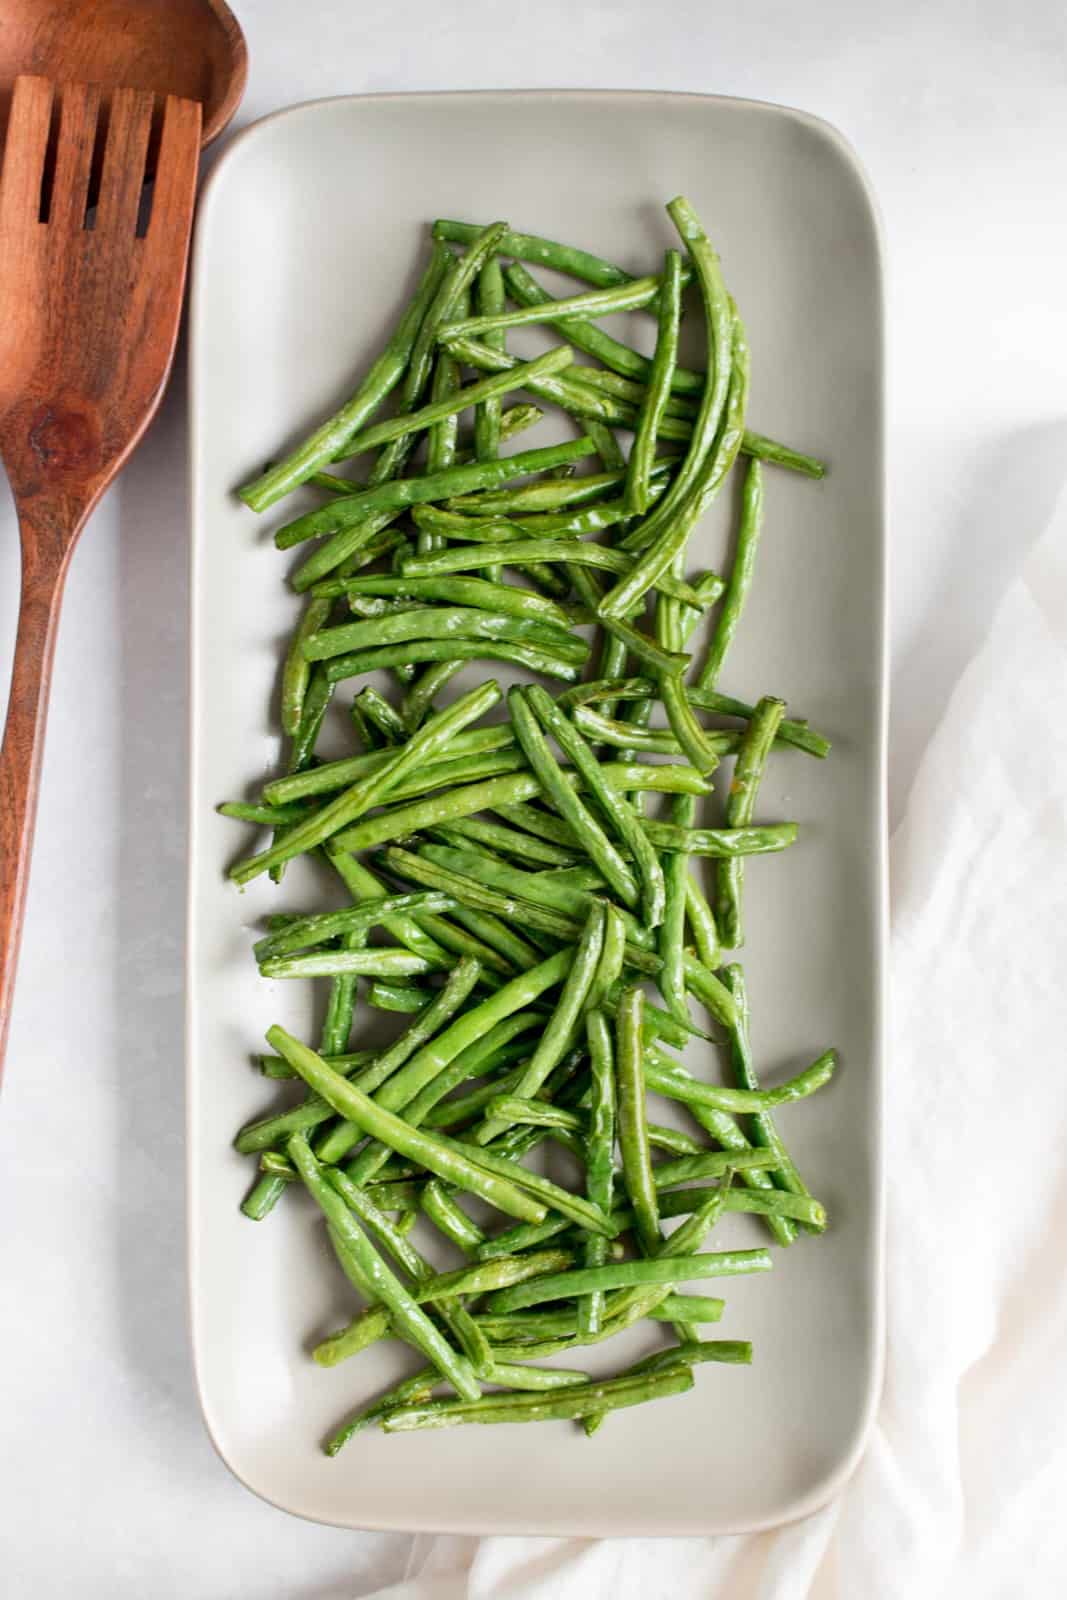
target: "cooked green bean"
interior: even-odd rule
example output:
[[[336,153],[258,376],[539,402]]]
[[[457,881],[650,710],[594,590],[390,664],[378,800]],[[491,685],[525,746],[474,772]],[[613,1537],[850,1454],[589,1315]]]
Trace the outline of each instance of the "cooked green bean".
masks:
[[[383,1431],[390,1432],[461,1425],[577,1419],[593,1411],[606,1412],[684,1392],[693,1386],[692,1370],[680,1361],[661,1372],[635,1378],[595,1381],[561,1388],[548,1393],[491,1394],[474,1403],[433,1400],[389,1410],[382,1417]]]
[[[526,617],[567,629],[572,625],[573,616],[556,602],[533,591],[506,584],[488,582],[483,578],[461,576],[428,578],[402,576],[378,576],[349,579],[327,580],[315,587],[315,593],[334,591],[341,596],[378,595],[472,607],[491,612],[507,612],[516,617]]]
[[[489,847],[494,853],[516,856],[523,862],[552,867],[568,866],[575,864],[575,853],[507,826],[476,819],[458,819],[447,828],[450,838],[454,835],[460,844],[470,840],[480,845]]]
[[[411,639],[459,637],[464,640],[489,638],[521,641],[540,646],[567,659],[584,660],[588,653],[587,645],[558,627],[538,619],[495,613],[467,607],[420,606],[414,609],[330,627],[306,639],[303,648],[309,660],[328,660],[344,654]]]
[[[696,688],[709,692],[714,688],[727,652],[738,627],[752,582],[763,519],[763,489],[762,470],[758,460],[749,463],[745,476],[736,549],[725,596],[709,644],[707,654],[696,680]]]
[[[281,690],[281,720],[283,731],[294,739],[299,732],[311,670],[309,659],[304,653],[304,641],[326,624],[331,608],[329,599],[311,598],[305,607],[288,649],[283,668]]]
[[[709,1084],[696,1079],[652,1042],[644,1046],[643,1071],[646,1084],[657,1092],[672,1098],[735,1113],[757,1113],[807,1097],[826,1084],[836,1070],[837,1060],[835,1051],[824,1052],[810,1066],[774,1089],[732,1088]]]
[[[671,1286],[681,1282],[770,1270],[772,1264],[770,1255],[763,1248],[612,1263],[595,1269],[574,1269],[546,1274],[492,1294],[486,1304],[491,1312],[499,1314],[561,1298],[571,1298],[600,1289],[641,1288],[660,1284]]]
[[[240,802],[226,802],[217,807],[219,814],[233,819],[270,827],[281,827],[300,820],[307,815],[307,807],[297,803],[277,806],[249,804]]]
[[[671,1293],[662,1302],[647,1313],[654,1320],[672,1322],[679,1321],[690,1324],[713,1323],[720,1321],[726,1304],[721,1298],[714,1297]]]
[[[423,1186],[421,1193],[421,1206],[427,1217],[443,1235],[465,1252],[469,1254],[476,1250],[486,1239],[481,1229],[473,1222],[436,1179],[432,1179]]]
[[[324,1442],[323,1449],[326,1455],[333,1457],[359,1432],[381,1420],[387,1412],[429,1399],[441,1378],[435,1367],[427,1366],[391,1387],[375,1401],[357,1411]]]
[[[765,764],[784,712],[784,703],[772,697],[764,697],[757,706],[745,732],[738,754],[726,806],[726,821],[730,828],[747,828],[752,822],[756,799]],[[716,910],[721,939],[724,947],[735,948],[744,942],[741,900],[743,880],[743,862],[738,858],[721,861],[717,871],[718,900]]]
[[[449,264],[449,252],[436,241],[420,284],[387,345],[349,401],[322,424],[287,457],[240,490],[240,497],[254,510],[261,513],[308,478],[322,466],[333,459],[351,435],[365,423],[404,376],[419,331],[428,308],[437,293]]]
[[[476,494],[455,497],[448,502],[448,510],[480,518],[499,516],[506,518],[546,512],[557,512],[563,509],[601,500],[605,490],[625,488],[625,471],[620,469],[566,479],[546,478],[527,485],[503,490],[489,490]],[[660,459],[653,467],[653,475],[664,478],[675,463]]]
[[[702,891],[691,875],[687,874],[685,884],[685,920],[695,945],[698,958],[707,969],[714,970],[720,964],[721,948],[714,914]]]
[[[742,968],[734,963],[725,969],[724,976],[735,1003],[737,1021],[731,1032],[731,1061],[736,1081],[749,1091],[758,1092],[758,1082],[751,1057],[747,993]],[[779,1187],[795,1195],[810,1198],[809,1192],[794,1165],[772,1119],[764,1110],[753,1118],[753,1142],[778,1157],[771,1176]],[[813,1065],[817,1068],[825,1061],[831,1072],[836,1062],[836,1055],[832,1051]]]
[[[655,276],[631,279],[625,284],[588,292],[553,301],[551,305],[551,320],[564,320],[571,317],[596,318],[613,313],[641,309],[649,306],[659,298],[663,280]],[[447,331],[481,337],[488,331],[540,323],[547,320],[540,306],[532,305],[490,316],[477,316],[450,325]]]
[[[385,979],[374,979],[368,986],[366,993],[367,1003],[377,1009],[401,1013],[411,1013],[421,1011],[433,998],[432,991],[404,981],[392,981]]]
[[[630,514],[643,516],[649,505],[650,474],[655,456],[659,431],[669,398],[677,360],[678,335],[681,317],[681,255],[670,249],[666,254],[659,303],[657,340],[647,391],[640,405],[637,425],[629,460],[624,498]]]
[[[658,1240],[658,1214],[649,1148],[644,1086],[642,1078],[644,992],[634,986],[624,991],[616,1011],[614,1060],[618,1114],[618,1136],[625,1182],[636,1213],[639,1238],[644,1249],[652,1250]]]
[[[499,254],[537,263],[578,278],[600,288],[613,288],[632,282],[631,276],[603,259],[586,251],[538,236],[509,230],[497,239],[495,249]],[[481,226],[448,219],[437,219],[433,225],[433,240],[470,245],[483,233]]]
[[[666,891],[665,910],[659,934],[658,949],[663,963],[657,981],[669,1010],[681,1020],[688,1021],[684,967],[684,940],[686,905],[686,884],[688,880],[688,856],[680,851],[667,854],[663,870]],[[691,795],[674,796],[671,803],[671,823],[687,831],[692,828],[695,812],[695,800]]]
[[[691,853],[726,860],[740,859],[748,855],[775,853],[790,846],[797,838],[797,824],[790,823],[711,829],[682,829],[676,823],[645,820],[643,826],[652,843],[665,852]]]
[[[556,1249],[469,1265],[452,1271],[436,1274],[426,1280],[419,1288],[419,1298],[423,1300],[481,1296],[487,1293],[523,1283],[529,1279],[566,1270],[574,1263],[572,1253]]]
[[[558,678],[565,682],[574,682],[580,673],[569,649],[566,658],[541,645],[482,638],[473,635],[464,637],[417,639],[376,648],[369,648],[334,658],[327,664],[326,676],[333,683],[388,667],[430,661],[469,661],[478,659],[508,661],[545,675]],[[426,560],[436,559],[432,553]]]
[[[404,576],[440,576],[478,567],[488,560],[494,564],[527,565],[531,562],[588,565],[619,573],[628,573],[633,565],[633,559],[621,552],[602,546],[573,543],[558,538],[518,538],[435,552],[429,555],[409,558],[404,565]],[[664,591],[692,606],[700,600],[691,586],[666,574],[656,584]]]
[[[269,978],[303,978],[352,974],[358,976],[381,977],[420,976],[434,970],[434,964],[405,950],[374,948],[353,950],[330,949],[302,954],[270,958],[260,963],[260,975]]]
[[[463,669],[465,662],[461,659],[437,661],[428,666],[417,676],[402,703],[401,715],[410,731],[414,732],[421,726],[426,716],[432,712],[434,699],[454,676]]]

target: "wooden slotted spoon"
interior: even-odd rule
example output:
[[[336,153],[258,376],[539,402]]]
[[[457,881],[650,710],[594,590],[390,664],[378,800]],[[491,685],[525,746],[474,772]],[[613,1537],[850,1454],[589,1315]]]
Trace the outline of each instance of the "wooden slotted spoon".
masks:
[[[200,149],[201,108],[198,102],[167,96],[157,152],[153,147],[154,186],[144,191],[155,97],[144,89],[111,89],[106,124],[100,117],[100,91],[93,86],[22,76],[15,82],[0,181],[0,449],[18,512],[22,557],[20,610],[6,726],[0,758],[0,1069],[3,1060],[30,857],[51,668],[65,573],[77,538],[98,499],[123,465],[157,409],[173,356],[182,298]],[[102,145],[99,194],[90,210],[90,178]]]

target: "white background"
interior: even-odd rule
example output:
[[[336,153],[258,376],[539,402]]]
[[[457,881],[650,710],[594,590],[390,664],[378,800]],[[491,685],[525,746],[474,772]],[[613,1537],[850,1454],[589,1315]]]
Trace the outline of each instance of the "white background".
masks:
[[[245,1596],[313,1600],[361,1594],[403,1572],[410,1541],[303,1525],[255,1501],[214,1458],[195,1409],[185,1332],[181,1049],[186,749],[186,533],[184,396],[180,371],[154,430],[88,530],[73,564],[59,646],[30,901],[0,1120],[0,1589],[6,1597]],[[959,672],[983,637],[996,600],[1044,527],[1067,472],[1064,154],[1067,149],[1067,23],[1060,0],[999,4],[898,0],[870,9],[848,0],[578,4],[351,4],[349,0],[252,0],[240,7],[252,68],[241,123],[299,99],[349,92],[551,86],[674,89],[781,100],[832,120],[853,143],[880,199],[886,231],[890,345],[890,523],[893,619],[892,815],[899,816],[921,753]],[[0,503],[0,651],[11,649],[17,569],[16,531],[6,497]]]

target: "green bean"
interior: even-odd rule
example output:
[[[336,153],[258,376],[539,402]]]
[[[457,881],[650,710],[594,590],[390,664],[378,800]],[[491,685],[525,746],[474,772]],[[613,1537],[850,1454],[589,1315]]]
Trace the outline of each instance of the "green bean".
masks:
[[[687,874],[685,884],[685,919],[694,942],[699,960],[708,970],[714,970],[720,963],[721,949],[716,922],[711,908],[698,885],[691,876]]]
[[[586,1233],[593,1232],[613,1238],[619,1230],[610,1218],[588,1202],[540,1175],[520,1166],[510,1158],[499,1155],[492,1147],[472,1145],[468,1146],[475,1154],[478,1162],[502,1178],[508,1178],[549,1207],[578,1224]]]
[[[538,236],[507,230],[496,242],[495,249],[499,254],[537,263],[579,278],[600,288],[611,288],[626,285],[632,281],[631,276],[599,257],[585,251]],[[483,231],[480,226],[447,219],[437,219],[432,226],[434,240],[471,245]]]
[[[722,1213],[724,1200],[731,1176],[728,1172],[720,1189],[700,1201],[676,1230],[666,1240],[657,1235],[654,1254],[661,1268],[681,1258],[692,1257],[713,1230]],[[636,1285],[613,1293],[608,1301],[606,1323],[620,1330],[645,1316],[666,1297],[660,1286]],[[751,1270],[769,1269],[772,1263],[765,1251],[751,1252],[757,1259]],[[746,1263],[739,1263],[736,1270],[750,1270]]]
[[[603,627],[618,638],[637,659],[653,667],[657,673],[672,675],[685,670],[691,658],[686,653],[666,650],[647,634],[624,621],[601,614],[600,620]]]
[[[606,368],[580,366],[576,364],[573,375],[582,382],[609,394],[633,407],[636,415],[649,396],[650,385],[639,382]],[[687,419],[690,423],[698,414],[699,404],[697,400],[669,394],[663,409],[663,417]],[[672,450],[659,459],[675,467],[681,461],[681,454]]]
[[[363,950],[328,949],[305,954],[270,958],[259,964],[260,975],[269,978],[303,978],[352,974],[358,976],[381,977],[419,976],[434,970],[434,964],[405,950],[375,948]]]
[[[550,1128],[560,1128],[568,1131],[585,1132],[586,1124],[582,1116],[576,1112],[538,1100],[523,1097],[516,1093],[497,1093],[486,1105],[487,1120],[499,1120],[509,1126],[514,1123],[524,1123]]]
[[[398,713],[390,703],[371,686],[366,686],[356,697],[366,717],[392,745],[404,743],[408,736],[408,731]]]
[[[749,1148],[711,1151],[699,1156],[685,1156],[657,1164],[653,1170],[657,1192],[685,1183],[722,1176],[732,1172],[743,1173],[747,1171],[772,1168],[775,1164],[774,1153],[763,1149]]]
[[[562,1368],[542,1368],[498,1360],[494,1360],[490,1381],[509,1386],[511,1390],[537,1392],[551,1391],[590,1383],[589,1374],[581,1370]]]
[[[784,702],[765,696],[758,704],[742,739],[726,805],[726,820],[729,828],[746,828],[751,824],[762,773],[784,711]],[[744,943],[741,901],[743,878],[743,864],[739,858],[722,861],[717,870],[717,918],[723,946],[734,948]]]
[[[346,1072],[368,1065],[375,1057],[378,1052],[371,1050],[334,1054],[324,1050],[320,1052],[336,1070]],[[275,1055],[263,1054],[258,1057],[261,1072],[264,1076],[273,1080],[294,1081],[298,1076],[283,1058]]]
[[[428,666],[414,681],[402,703],[401,716],[412,733],[419,728],[427,715],[431,713],[434,699],[454,676],[464,668],[465,662],[461,659],[437,661]]]
[[[390,1047],[378,1056],[373,1066],[361,1081],[360,1086],[365,1094],[373,1093],[456,1014],[466,1001],[481,975],[481,967],[476,960],[465,958],[458,963],[440,992]],[[329,1134],[318,1152],[319,1158],[328,1163],[335,1163],[343,1157],[359,1137],[360,1129],[353,1123],[343,1120]]]
[[[575,851],[580,851],[580,846],[566,823],[558,817],[521,802],[493,807],[497,814],[535,837],[544,839]]]
[[[684,1392],[694,1385],[691,1369],[683,1363],[678,1363],[661,1372],[632,1379],[612,1379],[569,1386],[546,1394],[493,1394],[474,1404],[449,1401],[430,1401],[390,1410],[382,1418],[383,1431],[394,1432],[468,1424],[486,1424],[570,1419],[579,1418],[591,1411],[611,1411]]]
[[[686,884],[688,880],[688,858],[684,853],[676,852],[667,855],[664,867],[666,890],[666,907],[657,947],[663,963],[657,981],[669,1009],[679,1020],[688,1021],[684,967],[684,940],[686,905]],[[671,823],[687,830],[692,827],[696,802],[691,795],[674,796],[671,803]]]
[[[379,901],[373,901],[334,912],[320,913],[296,918],[284,928],[261,939],[253,947],[255,956],[259,961],[306,947],[318,945],[338,935],[360,931],[365,932],[394,913],[448,911],[455,904],[446,895],[432,893],[388,896]]]
[[[430,407],[441,407],[438,418],[429,422],[427,429],[426,472],[434,472],[442,470],[454,464],[458,439],[458,411],[450,409],[461,387],[461,373],[458,363],[443,349],[435,355],[430,389]],[[350,456],[357,453],[358,440],[352,440],[348,448]],[[395,437],[403,437],[407,448],[410,442],[406,435],[416,430],[410,429]],[[426,408],[419,414],[425,417]]]
[[[749,1091],[758,1092],[758,1084],[752,1060],[749,1039],[749,1011],[743,971],[739,965],[734,964],[726,967],[724,975],[735,1004],[737,1020],[731,1032],[731,1062],[736,1081]],[[753,1118],[752,1131],[754,1143],[775,1155],[777,1159],[771,1175],[776,1185],[792,1194],[810,1198],[808,1189],[801,1178],[779,1134],[772,1118],[764,1111]],[[817,1069],[823,1062],[832,1070],[837,1058],[832,1050],[813,1065]]]
[[[454,497],[448,503],[448,509],[453,512],[473,515],[478,518],[498,516],[507,518],[531,513],[550,512],[601,500],[605,489],[623,488],[625,484],[625,470],[611,470],[564,480],[547,478],[528,485],[497,491],[491,490],[472,495]],[[665,477],[674,463],[660,459],[652,468],[654,475]]]
[[[306,1132],[330,1120],[334,1114],[332,1108],[323,1097],[313,1094],[287,1110],[246,1124],[240,1129],[233,1142],[235,1150],[242,1154],[251,1154],[270,1149],[282,1142],[295,1132]],[[364,1070],[370,1065],[365,1051],[324,1057],[332,1070],[344,1076]]]
[[[573,720],[587,738],[618,748],[630,748],[642,752],[680,756],[683,748],[674,734],[666,730],[641,728],[615,719],[594,710],[588,705],[579,703],[573,706]],[[708,736],[709,745],[716,756],[729,753],[737,747],[739,740],[737,733],[713,733]],[[630,680],[638,683],[645,680]]]
[[[377,1009],[401,1013],[411,1013],[421,1011],[433,998],[432,991],[407,982],[378,979],[371,981],[366,993],[367,1003]]]
[[[663,280],[654,275],[642,278],[634,278],[625,284],[555,300],[551,304],[551,319],[545,317],[542,306],[532,305],[491,316],[477,316],[450,325],[448,332],[480,337],[489,331],[578,317],[585,319],[648,307],[659,298]]]
[[[507,584],[488,582],[483,578],[458,576],[431,578],[379,576],[327,581],[315,586],[315,592],[333,591],[342,596],[379,595],[473,607],[486,611],[525,617],[567,629],[572,625],[573,615],[554,601],[529,590]]]
[[[309,660],[328,660],[349,652],[416,639],[456,636],[465,640],[487,638],[517,640],[540,646],[567,659],[584,660],[589,651],[587,646],[556,626],[537,619],[495,613],[468,607],[421,606],[413,609],[328,628],[306,640],[304,649]]]
[[[509,391],[527,386],[526,380],[557,372],[570,365],[573,359],[571,349],[562,344],[530,362],[521,362],[507,372],[491,376],[447,394],[414,412],[406,412],[351,437],[345,444],[345,456],[349,457],[366,452],[394,439],[430,428],[468,408],[495,399]],[[447,325],[447,333],[465,329],[466,323],[455,322]],[[437,462],[430,467],[439,470],[450,463]],[[442,353],[446,360],[451,359],[446,345]]]
[[[686,1324],[713,1323],[720,1321],[726,1303],[720,1298],[714,1297],[672,1293],[647,1313],[655,1321],[682,1322]]]
[[[531,686],[526,692],[527,700],[544,729],[554,737],[560,748],[580,774],[623,847],[633,857],[641,885],[641,900],[645,927],[658,927],[664,913],[664,876],[654,849],[643,830],[641,820],[624,796],[602,778],[603,769],[579,729],[559,711],[552,699],[539,686]]]
[[[687,950],[684,955],[684,968],[687,988],[702,1002],[716,1020],[731,1028],[736,1024],[736,1008],[730,991],[715,975],[707,970],[692,952]]]
[[[790,846],[797,839],[797,824],[787,823],[717,829],[695,829],[681,830],[672,822],[663,823],[649,820],[643,824],[648,837],[660,850],[705,855],[724,861],[740,860],[749,855],[775,853]]]
[[[709,644],[707,654],[696,680],[696,688],[711,692],[720,673],[724,659],[735,634],[752,584],[763,516],[763,482],[760,462],[752,460],[745,475],[736,550],[725,597]]]
[[[525,667],[531,671],[558,678],[565,682],[574,682],[579,672],[569,650],[567,659],[540,645],[468,636],[466,637],[417,639],[351,653],[332,659],[327,666],[327,677],[333,682],[399,665],[430,661],[470,661],[478,659],[508,661]]]
[[[437,242],[415,294],[390,340],[353,396],[284,459],[238,491],[241,497],[254,511],[263,512],[331,460],[348,439],[373,414],[404,375],[423,319],[441,284],[449,263],[449,253]]]
[[[391,1332],[391,1320],[389,1311],[384,1306],[374,1306],[366,1309],[343,1328],[318,1343],[312,1351],[312,1359],[320,1366],[331,1367],[339,1364],[384,1338]]]
[[[784,718],[779,725],[776,742],[789,744],[821,759],[827,756],[831,748],[830,741],[801,721]],[[694,707],[723,715],[732,716],[750,720],[755,713],[755,706],[715,691],[699,689],[694,685],[687,690]]]
[[[608,368],[627,377],[647,380],[651,377],[653,366],[652,361],[592,324],[572,318],[552,322],[552,326],[575,347],[598,358]],[[505,280],[511,297],[521,305],[534,305],[550,309],[557,303],[523,267],[513,265],[505,270]],[[705,384],[705,374],[677,367],[672,379],[672,389],[678,393],[700,394]]]
[[[718,765],[719,757],[716,740],[704,732],[688,699],[687,689],[681,672],[660,672],[658,676],[659,696],[666,712],[668,723],[680,748],[693,766],[700,772],[710,772]],[[660,593],[657,598],[655,624],[657,640],[665,650],[680,651],[684,643],[678,602]],[[683,556],[679,551],[674,559],[670,570],[677,572],[683,571]]]
[[[763,1248],[613,1263],[594,1269],[574,1269],[546,1274],[492,1294],[487,1303],[489,1310],[498,1314],[562,1298],[573,1298],[597,1289],[644,1288],[654,1285],[672,1286],[680,1282],[770,1270],[772,1263],[769,1254]]]
[[[673,517],[700,482],[702,471],[715,442],[726,401],[731,371],[731,351],[734,335],[734,316],[717,257],[688,201],[679,195],[666,207],[689,251],[696,272],[704,308],[706,330],[708,379],[703,389],[687,452],[667,493],[641,528],[642,545],[655,546]],[[634,582],[625,591],[617,589],[609,600],[621,615],[628,595],[635,599],[640,591]],[[668,554],[663,566],[668,567],[676,549]]]
[[[572,963],[551,1018],[542,1033],[535,1051],[517,1088],[519,1098],[530,1098],[541,1088],[549,1074],[573,1045],[581,1029],[584,1006],[602,953],[605,919],[603,903],[596,903],[591,907],[579,940],[573,951]],[[509,1125],[490,1113],[475,1135],[478,1145],[487,1144]]]
[[[267,1033],[268,1040],[296,1069],[308,1084],[327,1100],[338,1114],[359,1124],[362,1131],[458,1186],[478,1195],[499,1209],[528,1221],[543,1221],[545,1208],[531,1199],[528,1193],[471,1160],[461,1147],[439,1135],[429,1135],[408,1125],[337,1074],[311,1050],[275,1024]]]
[[[835,1051],[824,1052],[810,1066],[774,1089],[732,1088],[708,1084],[694,1078],[680,1065],[667,1056],[654,1043],[646,1046],[643,1064],[644,1079],[648,1087],[668,1097],[733,1113],[757,1113],[807,1097],[826,1084],[836,1070],[837,1060]]]
[[[741,449],[752,458],[787,468],[815,479],[822,479],[828,470],[823,462],[809,455],[801,453],[762,434],[746,431]]]
[[[644,515],[648,507],[650,474],[657,446],[658,433],[670,395],[677,359],[678,336],[681,316],[681,255],[670,249],[666,254],[659,304],[657,341],[647,391],[640,406],[636,431],[630,454],[624,498],[630,514]]]
[[[586,1147],[586,1189],[588,1200],[609,1215],[612,1207],[614,1175],[613,1157],[615,1138],[615,1095],[613,1049],[611,1035],[603,1014],[599,1010],[588,1012],[585,1019],[592,1072],[592,1101],[590,1126]],[[584,1336],[592,1336],[600,1332],[604,1311],[604,1295],[601,1289],[579,1300],[576,1321],[577,1331]],[[607,1264],[607,1247],[601,1237],[595,1235],[586,1240],[584,1251],[584,1267],[594,1269]]]
[[[638,1235],[644,1249],[653,1249],[658,1238],[658,1214],[649,1148],[644,1089],[641,1072],[643,1045],[642,1031],[644,994],[634,986],[624,991],[617,1008],[615,1023],[615,1067],[619,1141],[625,1182],[637,1216]]]
[[[299,803],[277,806],[249,804],[238,802],[226,802],[216,808],[219,814],[233,819],[270,827],[280,827],[300,820],[307,815],[307,808]]]
[[[306,605],[298,625],[293,634],[283,667],[281,689],[281,720],[283,731],[293,739],[299,732],[311,670],[308,658],[302,653],[305,640],[325,624],[331,609],[331,601],[314,597]]]
[[[590,440],[583,438],[566,443],[523,452],[494,461],[473,463],[414,478],[391,480],[372,486],[303,515],[275,538],[283,549],[309,538],[328,535],[326,542],[299,568],[291,581],[297,590],[307,589],[353,553],[353,535],[380,531],[385,524],[375,521],[380,516],[396,517],[405,507],[444,499],[451,495],[505,482],[569,461],[576,461],[594,452]]]
[[[437,1180],[432,1179],[423,1186],[421,1194],[421,1206],[427,1217],[445,1237],[468,1254],[476,1250],[485,1239],[484,1233],[467,1215],[445,1190]]]
[[[389,1411],[429,1399],[440,1378],[436,1368],[428,1366],[391,1387],[376,1401],[362,1408],[355,1413],[324,1442],[323,1449],[327,1456],[334,1457],[359,1432],[381,1420]]]
[[[481,1296],[487,1293],[523,1283],[529,1279],[566,1270],[573,1264],[573,1254],[556,1249],[518,1257],[502,1258],[434,1275],[420,1287],[420,1298],[424,1300]]]
[[[436,552],[426,556],[413,557],[405,562],[404,576],[440,576],[477,567],[489,560],[495,564],[526,565],[531,562],[564,563],[592,566],[619,573],[628,573],[634,564],[632,558],[621,552],[600,546],[575,543],[551,538],[517,538]],[[699,598],[688,584],[667,574],[657,581],[661,589],[688,604],[698,603]]]
[[[471,1399],[479,1397],[480,1388],[467,1360],[457,1354],[372,1247],[341,1196],[333,1190],[302,1135],[294,1135],[288,1142],[288,1152],[310,1192],[326,1216],[331,1226],[373,1286],[375,1295],[396,1325],[427,1357],[462,1396]]]
[[[626,923],[620,910],[610,901],[605,903],[605,921],[604,938],[600,961],[587,997],[586,1008],[587,1014],[591,1014],[608,1002],[608,998],[620,978],[626,955]]]
[[[406,773],[445,747],[453,736],[469,723],[475,721],[499,699],[499,687],[491,680],[463,697],[447,710],[435,716],[396,753],[391,761],[356,784],[304,822],[295,826],[281,841],[270,849],[236,864],[229,872],[233,881],[243,884],[266,869],[325,842],[330,836],[381,801]]]
[[[532,768],[541,790],[564,818],[617,896],[631,907],[638,901],[638,889],[631,871],[600,825],[563,777],[560,769],[521,690],[516,687],[509,691],[508,704],[513,728]],[[602,769],[598,768],[598,795],[600,791]]]
[[[321,670],[313,668],[307,685],[300,724],[293,738],[289,769],[294,772],[301,770],[312,758],[320,729],[333,692],[333,687]]]
[[[575,857],[573,850],[565,850],[558,846],[503,825],[474,819],[459,819],[447,829],[450,838],[454,835],[461,846],[469,840],[498,852],[518,857],[522,862],[534,862],[540,867],[547,865],[552,867],[574,865]]]
[[[442,795],[400,806],[346,828],[334,837],[341,848],[354,852],[394,839],[402,839],[443,822],[533,798],[541,793],[539,782],[533,774],[519,772],[464,786]],[[609,763],[603,769],[608,780],[621,789],[646,789],[656,792],[707,792],[698,774],[680,766],[643,766]]]
[[[707,1341],[688,1341],[681,1342],[674,1348],[657,1352],[637,1363],[629,1370],[631,1374],[646,1374],[669,1370],[680,1364],[690,1367],[695,1364],[710,1362],[737,1364],[751,1364],[752,1347],[750,1342],[721,1340]]]
[[[501,426],[501,408],[499,399],[490,398],[476,408],[474,430],[475,452],[479,460],[496,459],[499,454]],[[477,287],[478,311],[482,316],[491,316],[504,310],[506,305],[505,290],[501,266],[498,258],[493,256],[486,261],[479,275]],[[506,336],[500,332],[489,335],[489,343],[503,350]]]
[[[363,778],[389,764],[396,752],[387,750],[373,750],[367,755],[352,755],[336,762],[326,762],[305,773],[294,773],[284,778],[276,778],[263,788],[264,799],[273,806],[319,794],[330,794],[331,790],[346,789],[359,778]],[[505,722],[493,728],[473,728],[465,733],[459,733],[448,745],[448,755],[436,758],[430,765],[435,765],[443,760],[456,760],[463,755],[482,755],[494,750],[515,749],[515,735]]]

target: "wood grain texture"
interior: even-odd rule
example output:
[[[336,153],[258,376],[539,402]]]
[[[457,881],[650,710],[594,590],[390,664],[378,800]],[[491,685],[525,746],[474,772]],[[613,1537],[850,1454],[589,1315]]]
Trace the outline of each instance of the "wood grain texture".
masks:
[[[206,146],[227,126],[242,97],[247,75],[247,53],[243,34],[225,0],[4,0],[0,34],[0,138],[6,121],[15,77],[25,74],[39,75],[60,83],[80,82],[103,86],[105,105],[115,87],[126,87],[198,101],[203,109],[201,143]]]
[[[6,1038],[30,855],[50,676],[62,590],[71,552],[91,510],[130,454],[158,406],[172,361],[182,299],[200,145],[200,105],[170,95],[163,104],[156,174],[147,226],[139,237],[138,224],[154,101],[146,90],[119,88],[111,93],[97,205],[87,213],[90,173],[99,138],[101,95],[93,87],[24,76],[16,81],[0,180],[0,449],[17,506],[22,553],[20,611],[7,720],[0,758],[0,1071]],[[55,159],[45,183],[47,156],[54,149]]]

